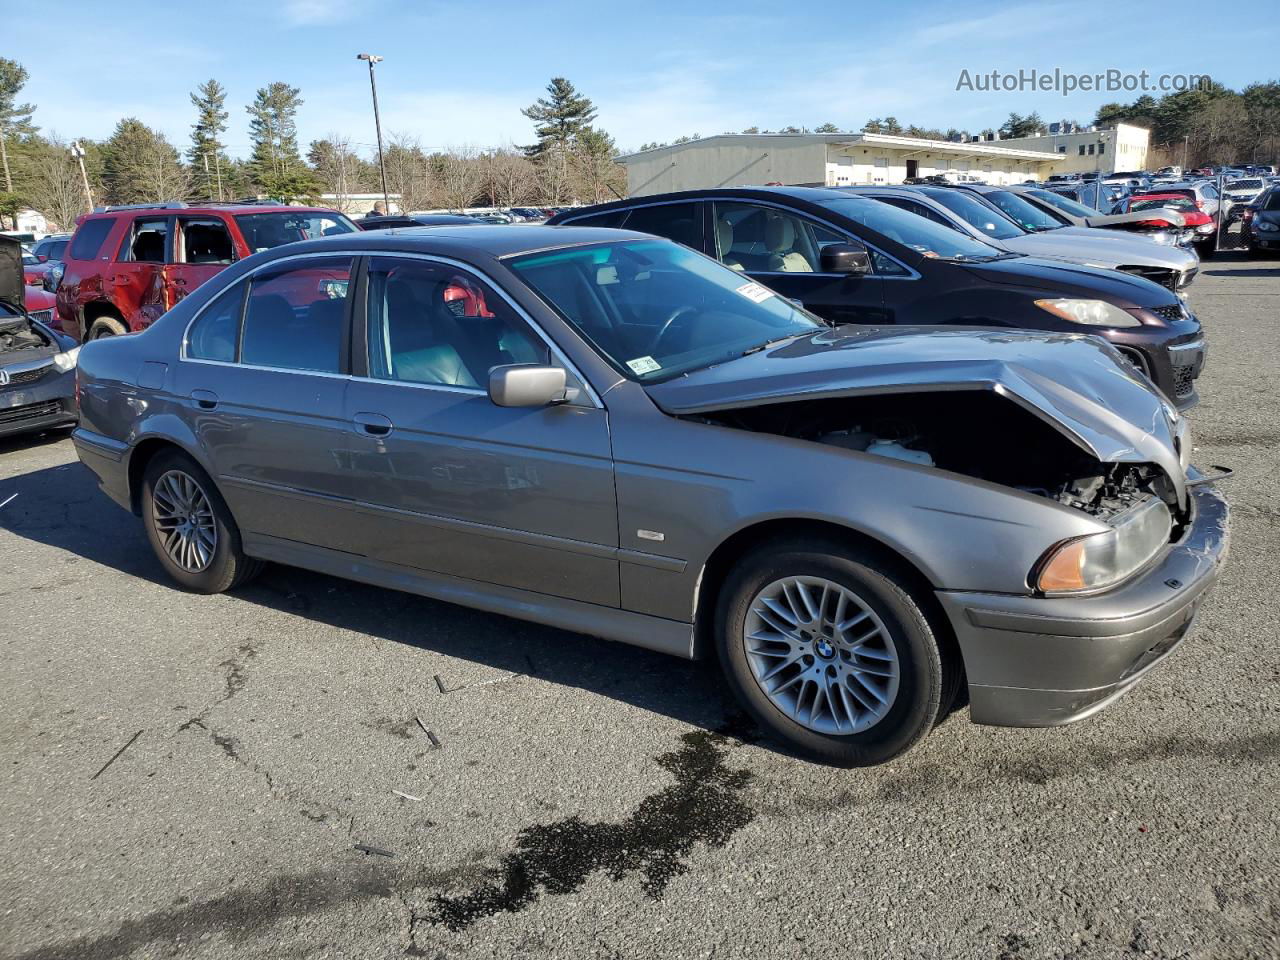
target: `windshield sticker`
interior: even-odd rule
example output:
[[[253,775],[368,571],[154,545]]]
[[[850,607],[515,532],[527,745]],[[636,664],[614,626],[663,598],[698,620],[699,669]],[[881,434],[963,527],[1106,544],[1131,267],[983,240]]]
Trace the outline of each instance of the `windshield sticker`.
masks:
[[[754,282],[749,282],[735,289],[735,292],[745,297],[755,303],[760,303],[774,296],[773,292],[761,284]]]
[[[627,365],[636,375],[642,375],[660,370],[662,366],[650,356],[645,356],[627,361]]]

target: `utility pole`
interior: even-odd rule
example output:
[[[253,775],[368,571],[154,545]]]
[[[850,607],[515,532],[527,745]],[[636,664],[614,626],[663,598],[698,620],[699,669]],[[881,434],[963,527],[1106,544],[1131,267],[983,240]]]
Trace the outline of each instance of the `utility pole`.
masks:
[[[84,159],[85,155],[85,151],[79,141],[73,141],[69,148],[72,155],[78,162],[88,206],[89,211],[94,210],[94,204],[85,166]]]
[[[384,59],[380,56],[365,53],[357,54],[357,60],[363,60],[368,62],[376,131],[378,153],[384,205],[386,214],[391,214],[384,157],[383,152],[383,143],[381,131],[378,100],[376,88],[374,65]]]

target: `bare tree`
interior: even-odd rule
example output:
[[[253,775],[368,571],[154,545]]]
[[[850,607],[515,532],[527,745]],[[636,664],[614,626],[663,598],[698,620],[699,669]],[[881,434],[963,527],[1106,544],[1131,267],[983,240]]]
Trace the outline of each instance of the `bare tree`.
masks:
[[[308,157],[316,172],[330,192],[336,195],[338,206],[344,210],[349,195],[360,192],[363,185],[364,164],[354,150],[350,138],[337,133],[330,133],[324,140],[312,142]]]
[[[470,206],[480,193],[484,180],[483,169],[472,147],[450,149],[436,158],[437,169],[441,199],[447,208],[460,210]]]
[[[429,160],[422,150],[418,140],[410,135],[393,133],[384,152],[384,157],[389,191],[400,195],[400,208],[405,213],[434,206],[435,185]]]
[[[33,160],[26,195],[32,206],[41,212],[60,229],[69,231],[79,215],[88,211],[88,203],[78,167],[63,142],[55,140],[51,143],[54,149],[42,152]]]
[[[554,145],[544,150],[536,164],[537,184],[537,192],[542,202],[552,205],[559,205],[569,202],[572,198],[572,184],[574,173],[572,156],[570,148]]]
[[[536,182],[536,176],[533,164],[519,152],[510,148],[499,148],[481,155],[481,163],[483,178],[483,189],[492,205],[496,207],[508,207],[526,203],[533,196]]]

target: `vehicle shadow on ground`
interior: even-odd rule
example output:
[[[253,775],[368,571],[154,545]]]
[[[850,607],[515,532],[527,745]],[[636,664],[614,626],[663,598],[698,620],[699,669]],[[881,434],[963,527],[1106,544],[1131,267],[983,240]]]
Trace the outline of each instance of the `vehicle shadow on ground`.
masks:
[[[733,726],[740,738],[755,740],[755,730],[743,722],[713,663],[694,663],[638,648],[290,567],[271,564],[259,578],[232,593],[234,598],[340,629],[362,633],[424,651],[465,660],[508,674],[523,674],[616,699],[705,729],[718,730]],[[94,476],[78,462],[39,470],[0,481],[0,500],[18,494],[0,513],[0,529],[167,588],[171,585],[151,550],[138,519],[109,500],[97,488]],[[428,662],[421,674],[449,693],[466,685],[473,677],[451,676],[447,662]]]
[[[1265,277],[1272,278],[1280,275],[1280,262],[1273,268],[1253,268],[1231,269],[1204,268],[1200,271],[1203,276],[1220,277]]]

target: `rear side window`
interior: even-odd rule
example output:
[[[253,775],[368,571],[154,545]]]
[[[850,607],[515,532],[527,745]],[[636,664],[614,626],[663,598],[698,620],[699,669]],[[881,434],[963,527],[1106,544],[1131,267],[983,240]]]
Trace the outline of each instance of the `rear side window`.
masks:
[[[234,361],[244,297],[247,283],[242,281],[221,294],[197,319],[188,333],[187,354],[188,358],[230,362]]]
[[[614,210],[583,217],[574,218],[566,222],[576,226],[584,226],[613,228],[620,227],[628,212],[628,210]]]
[[[253,279],[245,309],[240,354],[241,363],[259,366],[331,373],[341,373],[347,297],[350,293],[351,257],[317,257],[256,275]]]
[[[77,260],[87,260],[94,259],[98,254],[115,221],[111,217],[87,220],[78,227],[70,243],[70,258]]]
[[[698,250],[702,250],[702,236],[700,212],[700,205],[695,203],[675,203],[636,208],[631,211],[625,222],[626,229],[664,237]]]

